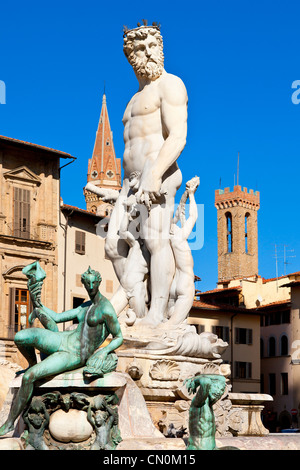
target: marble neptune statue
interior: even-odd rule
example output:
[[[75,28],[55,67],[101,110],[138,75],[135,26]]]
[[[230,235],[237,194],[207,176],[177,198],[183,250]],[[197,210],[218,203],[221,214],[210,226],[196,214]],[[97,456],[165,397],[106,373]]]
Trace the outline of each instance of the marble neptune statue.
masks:
[[[140,216],[139,235],[150,255],[149,279],[150,293],[150,305],[145,317],[139,321],[155,326],[164,321],[168,306],[169,295],[175,272],[175,260],[170,241],[170,232],[174,211],[174,201],[175,195],[182,182],[181,172],[176,161],[185,147],[187,131],[187,105],[188,99],[186,89],[181,79],[174,75],[167,73],[164,67],[163,44],[159,26],[145,24],[134,29],[124,31],[124,53],[133,69],[139,84],[139,89],[129,102],[123,116],[125,148],[123,158],[124,177],[123,185],[112,212],[108,229],[105,248],[107,256],[111,259],[118,278],[121,281],[126,265],[129,251],[128,238],[124,240],[120,234],[121,223],[127,210],[124,201],[134,195]],[[117,299],[111,299],[117,312],[127,305],[128,297],[121,284]],[[131,174],[139,174],[138,183],[134,189],[130,185]]]
[[[175,212],[175,196],[182,183],[182,175],[177,162],[186,144],[187,130],[187,110],[188,98],[185,86],[180,78],[167,72],[164,67],[163,41],[159,26],[155,23],[149,26],[145,20],[134,29],[124,29],[124,53],[136,76],[139,88],[127,105],[123,117],[124,130],[123,181],[121,191],[112,193],[102,188],[98,189],[89,183],[86,188],[96,193],[105,200],[114,200],[114,207],[110,216],[105,245],[106,256],[111,260],[120,285],[111,301],[123,327],[123,332],[127,342],[134,345],[134,337],[143,338],[143,350],[158,353],[187,355],[195,357],[218,358],[228,345],[209,331],[198,335],[194,326],[189,325],[187,319],[194,300],[195,291],[192,253],[188,241],[198,216],[195,194],[200,182],[197,176],[188,181],[177,210]],[[189,216],[186,215],[186,207],[189,199]]]

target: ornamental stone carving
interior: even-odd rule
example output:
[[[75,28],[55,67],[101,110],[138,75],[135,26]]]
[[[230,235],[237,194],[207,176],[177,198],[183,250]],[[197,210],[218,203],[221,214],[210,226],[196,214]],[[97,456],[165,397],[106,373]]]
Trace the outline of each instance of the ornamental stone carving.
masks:
[[[167,360],[160,360],[156,362],[155,362],[151,368],[149,373],[151,378],[154,380],[169,381],[174,381],[178,380],[180,373],[180,368],[179,366],[176,362]]]

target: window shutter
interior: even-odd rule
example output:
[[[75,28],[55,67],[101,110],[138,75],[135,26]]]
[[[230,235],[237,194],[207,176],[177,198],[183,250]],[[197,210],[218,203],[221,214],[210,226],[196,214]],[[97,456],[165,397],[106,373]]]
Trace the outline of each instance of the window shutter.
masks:
[[[229,343],[229,327],[224,327],[223,341]]]
[[[13,339],[15,334],[15,288],[13,288],[15,287],[9,288],[9,318],[8,333],[8,337],[9,339]]]
[[[30,190],[14,187],[14,198],[13,207],[14,213],[13,232],[14,236],[18,237],[29,238],[30,236]]]
[[[246,377],[247,379],[251,379],[252,375],[252,363],[248,362],[246,364]]]
[[[80,231],[76,231],[75,234],[75,252],[79,254],[85,254],[85,232]]]
[[[13,234],[17,237],[21,236],[20,235],[20,201],[19,188],[14,187],[14,200],[13,205],[14,215],[13,230]]]
[[[247,334],[247,344],[252,344],[252,329],[247,329],[246,336]]]
[[[240,340],[239,335],[239,328],[235,328],[235,343],[238,344],[239,344]]]
[[[81,235],[82,238],[81,239],[82,253],[85,254],[85,240],[86,236],[85,232],[82,232]]]
[[[80,252],[81,246],[81,232],[77,231],[75,233],[75,252],[78,253]]]
[[[22,226],[23,236],[27,238],[31,237],[30,236],[30,191],[28,190],[23,189],[22,192]]]

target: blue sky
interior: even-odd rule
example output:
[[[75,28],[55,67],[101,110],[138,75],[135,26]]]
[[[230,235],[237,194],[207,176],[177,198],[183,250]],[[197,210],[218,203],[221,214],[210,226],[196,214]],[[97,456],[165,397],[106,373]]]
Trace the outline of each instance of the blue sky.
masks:
[[[86,182],[87,163],[92,153],[105,83],[109,114],[117,157],[123,157],[122,116],[127,102],[137,90],[137,81],[122,52],[122,25],[133,27],[144,18],[160,22],[164,41],[165,67],[167,71],[181,77],[186,86],[189,98],[188,137],[186,147],[178,161],[185,181],[196,175],[200,176],[201,184],[196,194],[198,203],[204,205],[204,244],[202,250],[194,250],[195,273],[203,279],[197,287],[202,290],[214,288],[217,281],[217,217],[214,205],[214,191],[220,187],[233,187],[237,172],[237,156],[239,151],[239,181],[242,186],[260,191],[261,207],[258,213],[259,259],[259,274],[265,277],[275,277],[275,244],[278,248],[278,275],[300,270],[299,204],[300,176],[299,150],[300,106],[292,103],[292,82],[300,80],[299,35],[300,2],[284,0],[174,1],[129,2],[65,1],[2,2],[0,34],[1,46],[0,79],[6,84],[6,104],[0,104],[0,134],[62,150],[77,157],[77,161],[62,170],[61,192],[65,203],[85,208],[82,190]],[[284,267],[283,258],[285,244],[288,264]]]

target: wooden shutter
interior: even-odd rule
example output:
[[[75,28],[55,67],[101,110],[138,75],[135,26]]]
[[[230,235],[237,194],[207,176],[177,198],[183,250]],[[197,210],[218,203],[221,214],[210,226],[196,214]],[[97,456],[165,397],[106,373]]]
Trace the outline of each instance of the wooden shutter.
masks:
[[[15,334],[15,290],[17,290],[13,287],[9,289],[9,314],[8,333],[8,337],[9,339],[13,339]]]
[[[14,208],[14,213],[13,232],[14,236],[19,237],[20,235],[20,195],[19,193],[20,189],[18,188],[14,188],[14,205],[13,210]]]
[[[236,361],[234,363],[234,374],[235,378],[239,378],[239,363],[240,362]]]
[[[246,377],[247,379],[251,379],[252,377],[252,363],[248,362],[246,364]]]
[[[85,232],[80,231],[76,231],[75,234],[75,252],[79,254],[85,254]]]
[[[26,238],[30,238],[30,191],[22,188],[14,187],[14,215],[13,232],[14,236],[19,237]]]
[[[224,330],[223,337],[224,338],[222,338],[224,342],[228,342],[228,343],[230,342],[229,333],[229,327],[223,327],[223,332]]]
[[[212,328],[212,332],[215,334],[225,342],[229,342],[229,327],[223,326],[213,326]]]
[[[28,190],[23,189],[22,192],[22,231],[25,237],[26,238],[30,238],[30,191]]]
[[[248,344],[252,344],[252,329],[247,329],[246,334],[246,343]]]
[[[205,331],[205,326],[203,325],[197,325],[197,333],[200,334]]]
[[[240,340],[240,334],[239,336],[240,329],[236,327],[235,330],[235,343],[238,344],[239,344]]]

